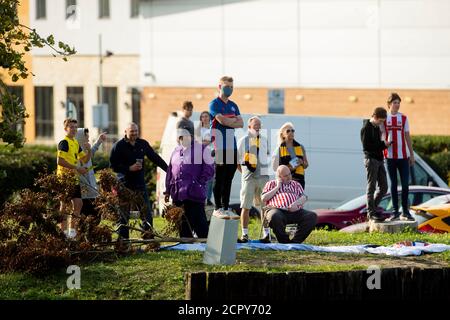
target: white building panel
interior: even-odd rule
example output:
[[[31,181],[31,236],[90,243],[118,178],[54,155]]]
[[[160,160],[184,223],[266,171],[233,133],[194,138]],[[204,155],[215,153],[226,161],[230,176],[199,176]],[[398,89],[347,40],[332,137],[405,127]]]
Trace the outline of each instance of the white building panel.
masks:
[[[450,0],[222,0],[142,0],[140,19],[130,19],[130,0],[110,0],[111,15],[110,19],[98,19],[98,1],[88,0],[78,0],[79,21],[65,20],[65,0],[47,0],[47,20],[35,20],[35,1],[30,1],[31,25],[44,35],[52,33],[58,39],[75,46],[80,55],[94,56],[98,55],[98,34],[103,33],[103,49],[112,51],[116,55],[140,55],[139,73],[140,85],[187,86],[208,86],[223,74],[233,75],[242,86],[277,87],[281,86],[330,87],[371,87],[448,88],[450,84],[450,73],[448,69],[450,53]],[[49,55],[49,49],[34,50],[33,55]],[[195,74],[194,80],[189,74]]]

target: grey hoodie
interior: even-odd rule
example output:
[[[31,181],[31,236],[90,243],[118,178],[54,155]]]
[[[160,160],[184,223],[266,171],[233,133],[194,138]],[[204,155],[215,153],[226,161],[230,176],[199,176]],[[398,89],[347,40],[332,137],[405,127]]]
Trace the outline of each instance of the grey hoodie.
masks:
[[[91,159],[86,163],[82,167],[91,168],[86,174],[80,176],[80,183],[82,199],[91,199],[96,198],[99,194],[95,176],[92,163],[92,159],[102,142],[98,141],[91,147]],[[78,128],[77,133],[75,138],[76,138],[79,144],[84,152],[83,144],[85,141],[85,137],[84,132],[85,128]]]

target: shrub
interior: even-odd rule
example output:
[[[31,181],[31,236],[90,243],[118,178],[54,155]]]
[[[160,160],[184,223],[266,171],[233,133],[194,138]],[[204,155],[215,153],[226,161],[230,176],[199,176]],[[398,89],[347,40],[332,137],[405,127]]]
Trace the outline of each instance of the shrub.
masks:
[[[444,180],[448,181],[450,178],[450,174],[449,176],[450,170],[450,151],[445,151],[438,153],[434,154],[431,156],[431,160],[434,161],[439,168],[444,171],[442,175],[446,175]]]
[[[413,136],[412,139],[414,150],[420,154],[428,155],[430,156],[435,153],[438,153],[442,151],[449,151],[450,147],[450,136],[436,136],[425,135],[421,136]]]
[[[15,149],[1,145],[0,150],[0,207],[2,207],[4,202],[15,192],[27,188],[33,188],[33,181],[41,173],[48,173],[53,172],[56,168],[56,149],[48,147],[25,147],[21,149]]]
[[[412,139],[414,149],[441,178],[446,181],[450,180],[449,172],[450,170],[450,136],[427,136],[413,136]]]

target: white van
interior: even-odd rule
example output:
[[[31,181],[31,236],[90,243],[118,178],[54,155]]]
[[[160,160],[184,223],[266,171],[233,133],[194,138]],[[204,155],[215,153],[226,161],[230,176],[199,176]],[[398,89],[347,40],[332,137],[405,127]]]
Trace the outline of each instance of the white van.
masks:
[[[306,208],[312,209],[333,207],[345,201],[364,194],[366,189],[366,180],[362,148],[360,137],[360,131],[362,127],[362,118],[346,118],[303,116],[267,114],[269,115],[261,115],[263,133],[268,139],[271,152],[275,151],[277,147],[277,137],[278,129],[286,122],[292,122],[295,128],[295,139],[305,147],[309,165],[305,172],[306,192],[309,198]],[[415,153],[416,163],[412,171],[410,184],[425,185],[431,185],[448,188],[447,184]],[[165,161],[169,162],[170,156],[176,145],[176,123],[180,119],[173,115],[168,118],[161,143],[160,153]],[[229,204],[234,208],[239,208],[240,199],[239,198],[241,179],[240,173],[236,170]],[[161,207],[164,198],[162,194],[165,189],[165,172],[158,168],[157,185],[157,199]],[[244,129],[236,129],[237,140],[246,133],[247,121],[253,115],[243,114]],[[199,113],[195,112],[192,117],[195,127],[199,124]],[[271,172],[273,178],[275,172]]]

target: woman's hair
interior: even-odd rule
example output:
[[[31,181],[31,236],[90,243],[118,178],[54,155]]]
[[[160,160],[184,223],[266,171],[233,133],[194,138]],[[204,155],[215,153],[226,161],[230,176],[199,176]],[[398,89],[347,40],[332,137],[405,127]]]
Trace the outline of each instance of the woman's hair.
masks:
[[[294,127],[292,123],[291,122],[287,122],[283,124],[279,130],[278,137],[278,144],[280,145],[284,142],[283,133],[287,127],[290,127],[294,129]]]
[[[387,102],[389,106],[394,100],[399,100],[401,103],[401,99],[400,96],[396,93],[391,93],[390,96],[389,95]]]
[[[205,114],[207,114],[209,118],[210,116],[210,115],[208,111],[202,111],[199,117],[200,123],[202,120],[202,116]]]

